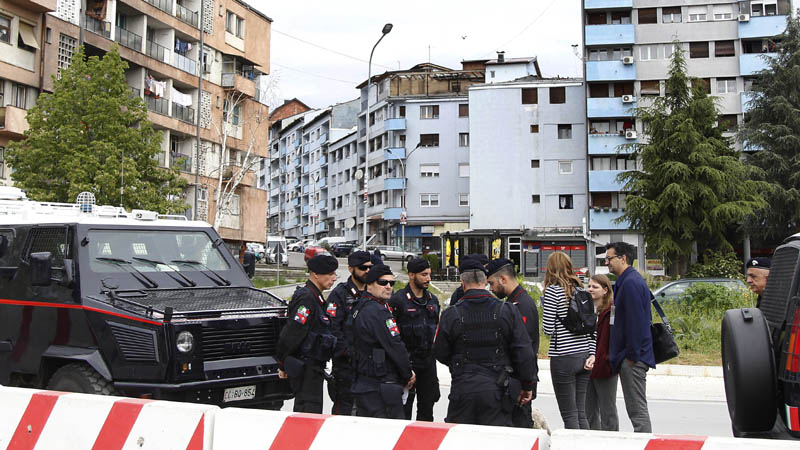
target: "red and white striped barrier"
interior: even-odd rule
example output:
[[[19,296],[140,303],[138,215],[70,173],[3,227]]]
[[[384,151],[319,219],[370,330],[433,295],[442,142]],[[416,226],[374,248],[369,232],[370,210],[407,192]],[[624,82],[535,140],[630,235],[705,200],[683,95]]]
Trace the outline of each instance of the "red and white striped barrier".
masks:
[[[215,406],[80,394],[73,394],[51,391],[2,387],[0,391],[0,448],[11,450],[36,449],[171,449],[210,450],[213,425],[213,413],[219,409]]]
[[[663,435],[643,433],[632,433],[568,430],[556,430],[550,438],[550,449],[555,450],[571,450],[579,448],[590,448],[594,450],[728,450],[745,448],[749,450],[765,450],[798,449],[798,443],[794,441],[787,441],[756,439],[746,439],[727,437],[690,436],[672,435]]]
[[[235,450],[246,448],[307,450],[312,449],[385,450],[483,449],[502,448],[506,450],[548,450],[549,440],[546,432],[542,430],[528,430],[511,428],[388,420],[345,416],[336,416],[248,410],[231,408],[221,410],[215,414],[215,422],[213,448],[217,450]]]

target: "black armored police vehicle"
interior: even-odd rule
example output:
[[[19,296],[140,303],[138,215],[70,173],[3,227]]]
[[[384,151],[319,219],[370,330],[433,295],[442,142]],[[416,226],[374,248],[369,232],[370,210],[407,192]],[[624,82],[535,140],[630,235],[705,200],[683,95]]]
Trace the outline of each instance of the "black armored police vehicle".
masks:
[[[240,265],[211,226],[203,222],[186,220],[181,216],[164,216],[153,212],[95,205],[93,195],[82,193],[77,204],[42,203],[26,200],[22,191],[0,187],[0,384],[99,394],[110,394],[234,406],[276,408],[292,395],[288,383],[278,377],[275,349],[279,333],[286,319],[286,302],[270,294],[254,288]]]
[[[722,322],[722,355],[723,371],[727,401],[734,435],[740,437],[784,439],[800,439],[800,233],[787,239],[775,250],[767,283],[760,302],[760,308],[747,308],[727,310]]]

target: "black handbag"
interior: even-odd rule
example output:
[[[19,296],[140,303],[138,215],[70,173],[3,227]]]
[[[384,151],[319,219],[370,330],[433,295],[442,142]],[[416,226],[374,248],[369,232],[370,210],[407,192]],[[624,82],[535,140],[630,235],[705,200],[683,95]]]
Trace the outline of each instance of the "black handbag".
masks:
[[[662,308],[656,299],[651,295],[651,300],[663,323],[653,322],[650,327],[653,345],[653,349],[656,365],[672,359],[678,356],[680,352],[677,344],[675,341],[672,328]]]

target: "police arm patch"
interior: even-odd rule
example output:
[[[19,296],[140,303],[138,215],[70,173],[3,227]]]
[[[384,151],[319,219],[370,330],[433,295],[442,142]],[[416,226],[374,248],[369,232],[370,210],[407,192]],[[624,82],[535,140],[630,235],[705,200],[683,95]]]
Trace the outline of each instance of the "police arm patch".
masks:
[[[385,321],[385,323],[392,337],[401,335],[394,319],[390,318]]]
[[[326,310],[328,315],[335,318],[337,315],[337,306],[334,302],[330,302],[332,303],[329,303]]]
[[[305,324],[307,320],[309,315],[309,311],[306,307],[302,305],[298,307],[294,320],[302,325],[304,325]]]

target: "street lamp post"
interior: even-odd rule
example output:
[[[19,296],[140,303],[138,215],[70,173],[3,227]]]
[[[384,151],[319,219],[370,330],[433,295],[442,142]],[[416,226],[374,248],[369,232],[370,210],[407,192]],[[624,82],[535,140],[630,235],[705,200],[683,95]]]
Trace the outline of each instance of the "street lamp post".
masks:
[[[407,220],[406,211],[406,194],[407,176],[406,167],[403,161],[403,157],[397,160],[400,163],[403,176],[403,184],[401,202],[401,217],[400,221],[401,227],[401,248],[404,256],[401,259],[401,268],[405,267],[405,253],[406,249],[405,244],[405,228]],[[407,154],[404,157],[406,161],[410,158],[411,154],[421,146],[421,141]]]
[[[372,83],[371,76],[371,65],[374,52],[376,48],[383,38],[392,30],[393,26],[390,22],[383,27],[381,36],[372,48],[369,59],[368,68],[367,93],[367,103],[365,120],[366,128],[365,154],[364,173],[363,181],[364,195],[363,230],[363,248],[366,252],[367,244],[368,225],[367,220],[368,194],[368,160],[370,132],[370,122],[369,118],[370,110],[369,104],[370,94],[370,88]]]

